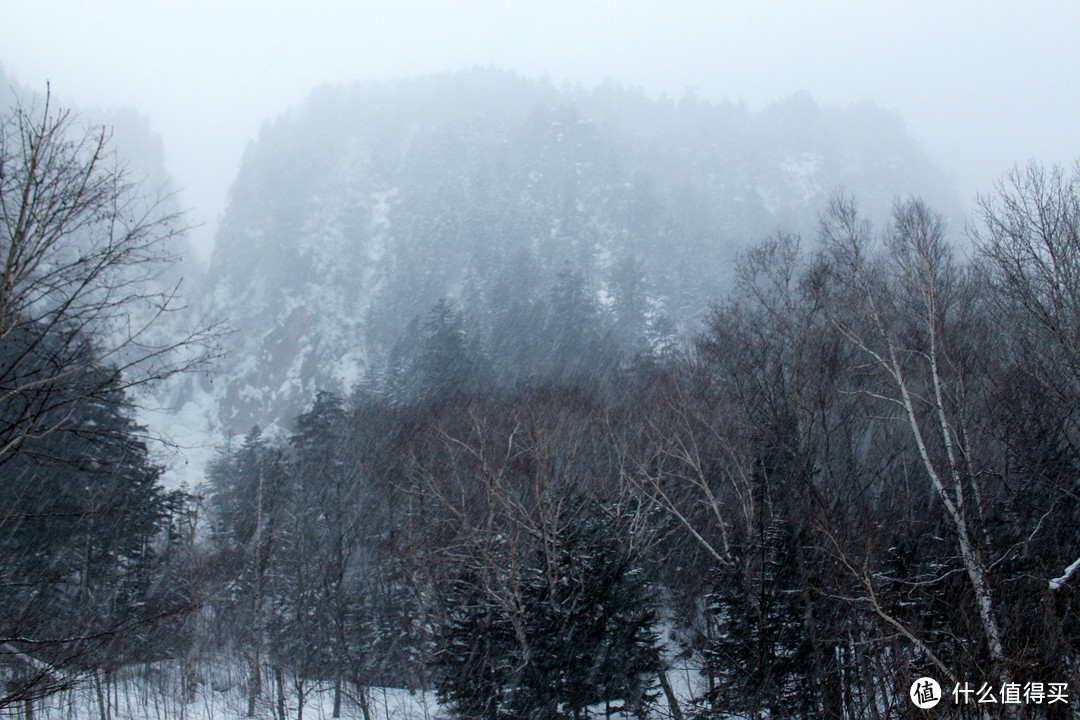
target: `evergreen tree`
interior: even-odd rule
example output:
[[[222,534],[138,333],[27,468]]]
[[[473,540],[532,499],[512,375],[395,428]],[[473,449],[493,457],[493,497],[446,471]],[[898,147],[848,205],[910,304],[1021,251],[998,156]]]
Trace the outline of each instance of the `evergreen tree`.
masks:
[[[421,344],[413,364],[414,382],[417,394],[423,397],[432,397],[465,394],[478,385],[476,374],[479,359],[478,354],[468,346],[462,313],[456,310],[444,299],[440,299],[430,311],[423,325]]]
[[[610,283],[613,296],[614,323],[612,335],[622,346],[633,355],[647,354],[649,349],[646,336],[648,308],[648,282],[641,262],[637,257],[629,256],[620,259],[610,272]]]
[[[391,354],[387,391],[392,395],[401,399],[442,398],[456,397],[481,389],[490,378],[487,361],[476,336],[467,331],[464,314],[443,298],[432,307],[422,323],[416,318],[395,346]]]
[[[244,655],[248,665],[248,716],[254,715],[256,701],[262,690],[262,661],[267,639],[268,608],[275,592],[271,568],[280,551],[281,535],[286,530],[285,519],[291,496],[283,471],[280,452],[263,441],[260,428],[252,428],[239,450],[226,448],[209,469],[214,528],[223,591],[215,598],[218,604],[217,613],[225,634]]]
[[[706,671],[714,683],[705,698],[716,717],[726,717],[733,713],[758,713],[767,708],[771,717],[812,717],[815,694],[806,679],[813,662],[805,627],[807,608],[804,590],[799,578],[796,540],[789,524],[781,517],[774,517],[765,524],[756,541],[735,550],[732,562],[716,570],[715,586],[708,598],[708,610],[714,617],[716,635],[708,640],[703,653]]]
[[[534,583],[535,620],[534,635],[540,649],[536,655],[548,659],[546,672],[537,677],[538,688],[553,687],[562,712],[578,719],[592,705],[617,703],[612,710],[621,710],[642,718],[654,697],[647,691],[659,668],[655,608],[641,568],[636,566],[635,558],[621,544],[618,518],[607,517],[594,506],[558,538],[558,562],[560,569],[553,591],[548,582]]]
[[[559,272],[547,298],[546,312],[537,350],[538,375],[542,380],[575,383],[594,375],[597,369],[612,365],[619,356],[619,349],[613,344],[607,316],[602,311],[596,299],[595,292],[584,273],[567,261]]]
[[[504,608],[500,607],[483,588],[479,578],[470,574],[464,574],[452,582],[444,601],[447,607],[447,619],[440,633],[433,661],[437,693],[440,701],[450,706],[457,716],[469,720],[494,720],[510,717],[504,703],[516,669],[520,663],[519,646]]]
[[[293,487],[292,527],[284,535],[277,570],[279,585],[275,601],[273,647],[278,665],[293,668],[299,692],[303,678],[331,679],[335,690],[334,717],[340,716],[344,677],[356,669],[349,652],[349,620],[358,596],[346,582],[360,530],[360,512],[364,502],[360,475],[352,457],[353,449],[342,398],[320,390],[310,410],[297,417],[295,431],[291,437],[288,469]]]
[[[565,532],[554,539],[555,548],[552,556],[539,551],[524,576],[523,602],[517,624],[526,637],[520,636],[506,604],[500,604],[488,581],[473,573],[460,577],[447,599],[449,619],[442,632],[435,663],[440,699],[452,705],[461,718],[533,717],[553,720],[586,716],[593,705],[608,704],[613,708],[644,718],[655,696],[648,689],[659,668],[655,611],[650,593],[634,557],[621,545],[617,522],[601,514],[596,506],[568,523]]]
[[[61,411],[66,430],[27,440],[0,468],[0,642],[34,666],[51,668],[14,687],[13,696],[32,697],[48,690],[62,671],[112,667],[126,659],[148,659],[150,649],[138,641],[150,632],[147,596],[162,570],[156,542],[169,526],[169,512],[176,498],[158,484],[160,469],[153,464],[115,372],[109,390]],[[8,703],[0,695],[0,708]]]

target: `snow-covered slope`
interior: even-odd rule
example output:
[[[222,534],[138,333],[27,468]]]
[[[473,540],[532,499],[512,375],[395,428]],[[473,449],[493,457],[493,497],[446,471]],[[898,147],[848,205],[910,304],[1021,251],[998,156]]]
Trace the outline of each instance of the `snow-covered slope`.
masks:
[[[676,103],[610,85],[592,90],[564,89],[487,70],[381,85],[321,89],[302,109],[267,124],[247,152],[219,232],[210,270],[209,314],[228,318],[235,331],[213,388],[224,428],[242,434],[253,424],[287,423],[321,387],[346,393],[364,376],[379,372],[415,318],[423,318],[441,297],[470,314],[493,316],[521,297],[528,306],[542,304],[567,268],[581,275],[599,311],[615,317],[619,344],[654,333],[658,307],[668,327],[689,327],[721,289],[734,253],[746,243],[777,231],[813,232],[816,216],[832,190],[843,187],[855,192],[869,215],[884,215],[895,196],[918,192],[935,202],[951,203],[945,182],[907,136],[899,119],[868,104],[826,111],[802,93],[756,113],[730,103],[710,104],[690,96]]]

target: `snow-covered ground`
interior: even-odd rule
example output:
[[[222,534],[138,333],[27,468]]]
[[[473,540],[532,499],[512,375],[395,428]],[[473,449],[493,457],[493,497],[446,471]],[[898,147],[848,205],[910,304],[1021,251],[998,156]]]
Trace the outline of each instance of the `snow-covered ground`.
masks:
[[[241,667],[223,665],[201,669],[194,697],[185,697],[178,663],[168,662],[121,669],[112,681],[99,684],[96,678],[88,678],[77,686],[35,703],[32,717],[36,720],[239,720],[247,718],[246,675]],[[394,688],[368,688],[368,708],[370,720],[451,720],[452,714],[437,703],[434,693]],[[334,692],[330,685],[307,682],[304,689],[305,696],[302,718],[308,720],[324,720],[332,717]],[[686,712],[690,689],[699,677],[693,670],[683,667],[669,670],[669,679]],[[272,678],[268,672],[263,678],[264,690],[257,704],[255,717],[270,720],[277,718],[276,691]],[[364,718],[364,713],[351,687],[343,696],[341,718]],[[286,718],[298,718],[297,694],[290,677],[285,677]],[[27,718],[24,707],[10,707],[0,710],[0,718]],[[657,718],[671,717],[666,700],[662,695],[658,698],[653,715]],[[603,717],[602,708],[598,708],[599,717]]]
[[[202,675],[193,699],[184,697],[178,668],[159,665],[124,670],[116,680],[100,687],[92,677],[76,687],[35,703],[33,718],[39,720],[237,720],[247,717],[247,702],[241,669],[218,668]],[[449,717],[448,713],[440,711],[433,694],[393,688],[370,688],[369,693],[370,720],[441,720]],[[308,682],[306,686],[302,719],[319,720],[333,717],[333,687]],[[276,719],[276,691],[271,677],[264,677],[264,691],[257,704],[255,718]],[[353,693],[346,693],[342,703],[341,718],[364,718],[363,712]],[[286,678],[286,718],[299,718],[296,693],[290,678]],[[0,718],[26,718],[24,707],[0,709]]]

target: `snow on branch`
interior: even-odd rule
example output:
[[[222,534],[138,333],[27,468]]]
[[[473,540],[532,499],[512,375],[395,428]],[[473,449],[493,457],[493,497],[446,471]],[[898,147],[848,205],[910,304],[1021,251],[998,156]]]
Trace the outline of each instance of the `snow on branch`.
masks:
[[[1049,580],[1049,586],[1051,591],[1055,591],[1061,589],[1070,578],[1074,574],[1080,569],[1080,556],[1072,564],[1067,567],[1063,575],[1062,576]]]

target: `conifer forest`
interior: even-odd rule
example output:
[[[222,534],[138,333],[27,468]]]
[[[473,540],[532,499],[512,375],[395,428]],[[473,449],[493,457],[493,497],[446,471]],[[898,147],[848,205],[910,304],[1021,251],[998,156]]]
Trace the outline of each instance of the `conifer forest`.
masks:
[[[833,107],[800,92],[765,106],[653,95],[613,82],[573,86],[485,68],[386,82],[326,86],[263,127],[244,153],[204,267],[187,261],[192,223],[145,121],[67,106],[55,91],[0,80],[0,718],[456,720],[1078,718],[1080,693],[1080,167],[1015,159],[967,205],[894,113],[869,101]]]

